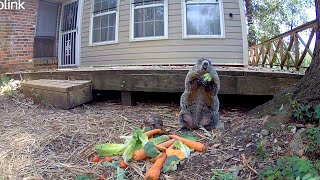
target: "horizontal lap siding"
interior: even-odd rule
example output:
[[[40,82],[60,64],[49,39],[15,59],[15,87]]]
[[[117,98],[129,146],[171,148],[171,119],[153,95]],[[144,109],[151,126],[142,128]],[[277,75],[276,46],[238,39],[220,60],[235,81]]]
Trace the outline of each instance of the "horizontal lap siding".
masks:
[[[194,63],[195,59],[202,57],[212,59],[215,64],[243,64],[243,43],[241,27],[240,11],[239,7],[238,0],[223,0],[225,27],[225,38],[207,39],[182,39],[182,21],[181,0],[168,0],[169,21],[168,26],[168,39],[162,40],[131,42],[129,40],[130,14],[130,0],[121,0],[120,4],[119,25],[118,43],[106,45],[94,46],[89,46],[89,36],[91,5],[91,0],[84,0],[84,5],[82,21],[81,46],[81,66],[98,66],[118,64],[147,64],[187,64]],[[233,13],[233,18],[229,17],[229,13]]]

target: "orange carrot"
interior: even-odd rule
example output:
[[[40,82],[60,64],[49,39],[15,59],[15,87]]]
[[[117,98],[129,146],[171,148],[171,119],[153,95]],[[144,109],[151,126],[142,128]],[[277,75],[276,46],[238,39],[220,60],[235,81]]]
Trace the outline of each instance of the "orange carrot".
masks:
[[[150,162],[154,163],[155,161],[161,157],[162,153],[159,154],[155,157],[150,159]]]
[[[166,158],[166,154],[164,153],[162,153],[161,157],[158,159],[156,161],[151,168],[147,171],[145,176],[146,180],[158,180],[158,179],[160,175],[161,169],[164,163]]]
[[[161,133],[164,132],[160,129],[154,129],[149,131],[148,131],[144,133],[147,137],[150,137],[155,134]]]
[[[143,148],[140,149],[134,152],[133,157],[133,159],[137,161],[147,159],[145,158],[149,158],[148,157],[145,153]],[[157,145],[155,145],[158,149],[163,151],[164,150],[168,147],[172,145],[174,143],[175,139],[171,139],[171,140],[166,141]]]
[[[145,148],[142,148],[134,152],[133,157],[133,159],[137,161],[146,159],[147,158],[149,157],[145,154],[144,149]]]
[[[169,135],[169,137],[174,139],[179,140],[190,148],[193,149],[197,150],[195,151],[199,151],[201,152],[205,150],[205,145],[199,142],[192,141],[178,136],[176,135]]]

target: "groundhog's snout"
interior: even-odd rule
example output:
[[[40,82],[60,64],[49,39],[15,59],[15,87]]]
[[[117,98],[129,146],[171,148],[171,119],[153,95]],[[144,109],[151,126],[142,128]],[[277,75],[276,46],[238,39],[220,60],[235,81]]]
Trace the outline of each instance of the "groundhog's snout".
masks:
[[[209,62],[208,61],[204,61],[202,65],[202,69],[203,71],[207,70],[209,66]]]

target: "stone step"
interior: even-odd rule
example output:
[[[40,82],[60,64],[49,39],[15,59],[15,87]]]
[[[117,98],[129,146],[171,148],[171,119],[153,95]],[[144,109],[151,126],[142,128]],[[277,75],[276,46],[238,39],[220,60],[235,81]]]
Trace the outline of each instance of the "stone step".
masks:
[[[63,109],[70,109],[87,102],[91,101],[93,97],[92,94],[92,82],[87,80],[63,80],[41,79],[36,80],[26,81],[21,83],[21,89],[23,93],[27,96],[32,98],[38,102],[51,104],[52,106]]]

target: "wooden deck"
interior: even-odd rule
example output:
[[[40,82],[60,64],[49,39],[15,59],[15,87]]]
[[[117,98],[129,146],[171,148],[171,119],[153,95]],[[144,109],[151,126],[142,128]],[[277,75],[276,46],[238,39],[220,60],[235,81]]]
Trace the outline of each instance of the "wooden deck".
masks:
[[[130,92],[138,91],[147,92],[183,92],[184,88],[184,80],[190,66],[132,66],[127,66],[123,67],[86,68],[62,69],[53,71],[31,72],[8,74],[11,78],[28,80],[45,79],[92,80],[94,90],[111,90],[122,91],[123,97],[130,98]],[[289,86],[295,83],[303,76],[302,74],[292,73],[285,71],[281,71],[255,67],[215,67],[218,73],[221,81],[221,87],[220,94],[254,95],[273,95],[280,90]]]

